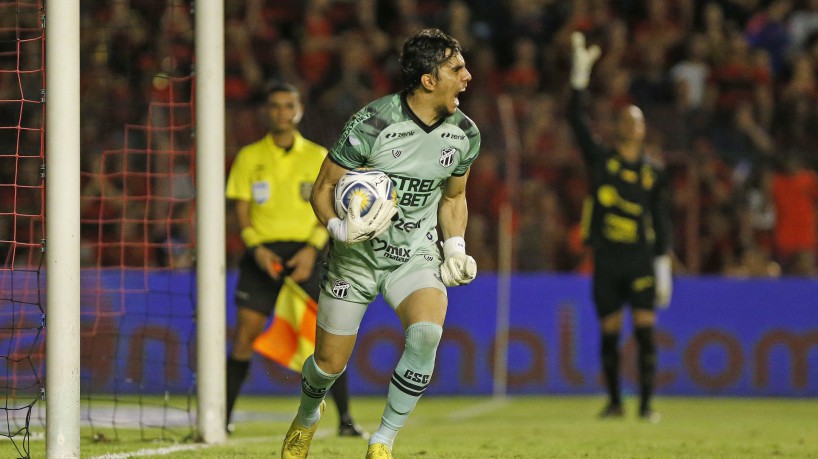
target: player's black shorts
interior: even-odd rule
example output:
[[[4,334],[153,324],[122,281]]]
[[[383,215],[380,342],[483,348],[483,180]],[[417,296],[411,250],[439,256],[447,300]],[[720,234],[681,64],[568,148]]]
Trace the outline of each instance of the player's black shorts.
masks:
[[[620,310],[628,303],[634,309],[644,309],[651,310],[655,309],[655,278],[653,260],[653,256],[650,250],[613,250],[599,249],[594,251],[593,294],[597,315],[601,318]]]
[[[239,307],[245,307],[259,312],[268,316],[272,313],[278,295],[283,283],[282,279],[276,280],[270,277],[268,273],[260,268],[254,259],[252,251],[247,250],[241,259],[239,269],[239,277],[235,293],[235,304]],[[283,261],[290,259],[298,250],[305,246],[305,242],[277,242],[262,244],[281,257]],[[299,284],[308,294],[317,299],[319,288],[320,272],[322,268],[321,256],[309,279]],[[282,275],[287,275],[292,272],[292,268],[285,268]]]

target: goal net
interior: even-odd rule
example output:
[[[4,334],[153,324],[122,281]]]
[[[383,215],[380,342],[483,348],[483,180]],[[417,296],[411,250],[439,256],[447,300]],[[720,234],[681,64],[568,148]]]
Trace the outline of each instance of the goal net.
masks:
[[[144,124],[124,126],[121,148],[105,150],[90,161],[87,170],[82,172],[81,223],[82,290],[81,303],[81,377],[82,415],[96,440],[118,439],[122,429],[139,429],[141,439],[181,440],[192,436],[195,425],[192,413],[195,391],[194,372],[195,316],[193,246],[194,189],[193,176],[191,77],[173,77],[158,75],[152,82],[153,92]]]
[[[44,301],[45,283],[42,274],[44,222],[44,189],[42,175],[44,135],[44,107],[41,99],[44,85],[44,35],[41,25],[42,3],[32,0],[28,2],[0,2],[0,355],[3,367],[0,377],[3,417],[0,423],[0,435],[11,441],[0,443],[0,455],[28,457],[32,435],[31,420],[44,389]]]
[[[195,435],[195,307],[194,242],[192,26],[189,7],[148,8],[136,14],[125,1],[95,3],[83,9],[81,100],[82,129],[81,200],[81,435],[103,441],[120,439],[127,430],[129,439],[182,441]],[[0,376],[3,416],[0,429],[0,457],[31,457],[30,441],[44,439],[46,408],[44,401],[46,311],[44,255],[46,222],[45,207],[45,176],[62,172],[48,169],[45,148],[45,1],[0,1],[0,291],[0,356],[5,369]],[[148,47],[146,38],[151,36],[168,47]]]

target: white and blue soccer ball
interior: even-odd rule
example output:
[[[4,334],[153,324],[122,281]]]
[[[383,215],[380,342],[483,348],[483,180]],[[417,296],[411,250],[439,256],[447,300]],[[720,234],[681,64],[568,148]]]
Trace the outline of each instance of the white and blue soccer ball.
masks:
[[[397,202],[397,194],[391,179],[384,172],[372,169],[359,168],[348,171],[338,182],[335,189],[335,211],[341,219],[346,217],[349,203],[352,197],[357,195],[362,197],[362,206],[361,215],[365,215],[369,211],[376,200],[382,197]]]

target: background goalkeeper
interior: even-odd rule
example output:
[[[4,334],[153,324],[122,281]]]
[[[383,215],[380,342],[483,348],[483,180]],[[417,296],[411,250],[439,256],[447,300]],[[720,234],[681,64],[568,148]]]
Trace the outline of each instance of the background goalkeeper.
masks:
[[[585,110],[589,96],[587,89],[592,68],[601,53],[597,45],[586,48],[584,36],[577,31],[572,35],[573,55],[571,77],[572,94],[569,110],[570,123],[587,165],[590,183],[590,194],[583,212],[583,230],[593,252],[593,296],[601,328],[601,361],[609,399],[601,417],[620,417],[623,413],[620,391],[620,362],[619,341],[622,328],[624,303],[630,303],[638,352],[640,396],[639,416],[655,423],[660,417],[651,406],[656,371],[657,353],[654,334],[656,320],[655,305],[668,306],[671,293],[670,225],[669,214],[668,181],[662,168],[644,154],[645,121],[641,110],[632,104],[624,107],[617,112],[616,135],[612,147],[599,144],[592,134]]]

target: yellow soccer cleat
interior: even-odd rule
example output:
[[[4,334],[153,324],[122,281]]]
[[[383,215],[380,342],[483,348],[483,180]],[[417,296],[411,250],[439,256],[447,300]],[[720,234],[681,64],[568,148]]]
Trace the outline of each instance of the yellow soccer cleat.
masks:
[[[281,459],[300,459],[307,458],[308,452],[314,435],[317,429],[318,421],[310,427],[304,427],[298,424],[297,415],[291,425],[286,435],[282,446]],[[322,401],[319,407],[319,412],[322,416],[326,406],[325,401]]]
[[[382,443],[376,443],[369,445],[366,456],[366,459],[393,459],[390,448],[386,445]]]

